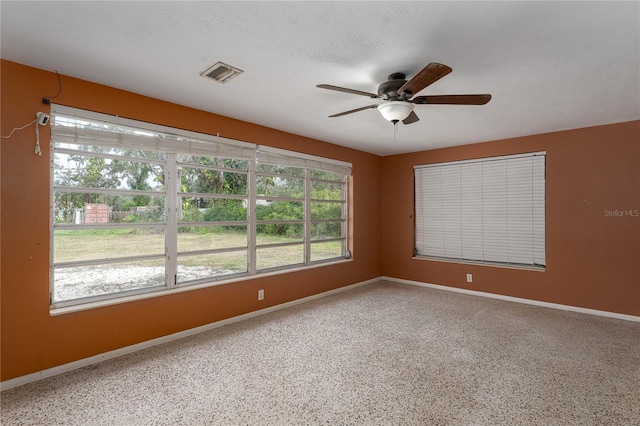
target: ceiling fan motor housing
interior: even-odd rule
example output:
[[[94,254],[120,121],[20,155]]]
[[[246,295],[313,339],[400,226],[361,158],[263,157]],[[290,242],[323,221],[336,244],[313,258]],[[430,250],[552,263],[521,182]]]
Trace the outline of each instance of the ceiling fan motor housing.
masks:
[[[389,75],[388,80],[379,85],[378,90],[378,95],[387,100],[397,100],[399,97],[398,90],[407,82],[405,74],[401,73],[396,73]]]

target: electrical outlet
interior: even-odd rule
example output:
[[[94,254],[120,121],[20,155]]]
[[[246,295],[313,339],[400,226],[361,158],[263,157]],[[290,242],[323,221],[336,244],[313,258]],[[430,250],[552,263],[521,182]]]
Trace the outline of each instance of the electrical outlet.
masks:
[[[261,301],[259,300],[264,300],[264,289],[260,289],[259,291],[258,289],[258,300]]]
[[[466,274],[466,281],[468,282],[472,282],[473,280],[472,274]]]

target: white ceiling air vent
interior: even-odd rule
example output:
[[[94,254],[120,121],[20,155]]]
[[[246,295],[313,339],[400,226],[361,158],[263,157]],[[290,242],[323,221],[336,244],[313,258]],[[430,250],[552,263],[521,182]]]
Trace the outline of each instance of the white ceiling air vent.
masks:
[[[239,69],[220,62],[218,62],[200,74],[201,76],[212,79],[223,84],[227,82],[233,78],[244,72]]]

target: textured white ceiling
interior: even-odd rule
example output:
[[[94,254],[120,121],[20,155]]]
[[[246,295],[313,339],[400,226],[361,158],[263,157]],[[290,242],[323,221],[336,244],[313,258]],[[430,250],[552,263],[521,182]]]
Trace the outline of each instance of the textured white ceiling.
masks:
[[[640,2],[187,2],[1,2],[1,57],[7,59],[230,117],[382,155],[407,152],[640,119]],[[327,118],[332,114],[379,102],[360,96],[315,88],[316,84],[325,83],[374,93],[390,73],[403,72],[410,77],[431,61],[451,66],[454,71],[419,94],[491,93],[494,98],[485,106],[416,105],[420,121],[410,125],[399,124],[395,137],[393,126],[372,109],[337,118]],[[243,74],[223,86],[198,75],[218,60],[244,70]]]

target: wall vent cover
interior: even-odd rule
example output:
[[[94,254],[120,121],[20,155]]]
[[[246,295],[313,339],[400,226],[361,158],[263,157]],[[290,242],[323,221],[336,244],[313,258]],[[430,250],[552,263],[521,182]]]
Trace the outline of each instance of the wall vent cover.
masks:
[[[201,76],[212,79],[223,84],[226,83],[233,78],[244,72],[237,68],[228,65],[221,62],[217,62],[217,63],[207,69],[200,74]]]

